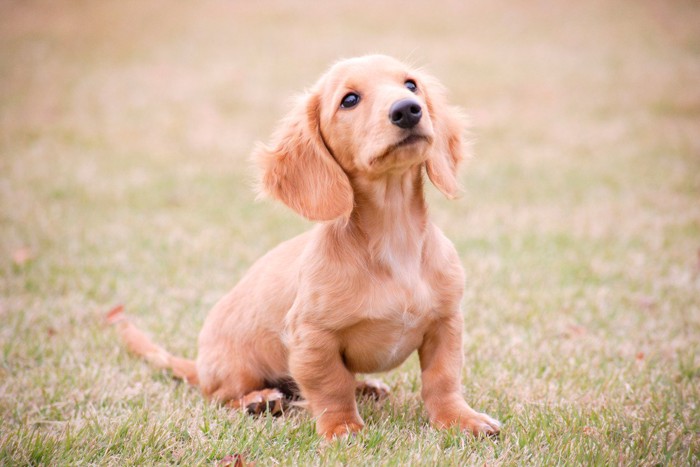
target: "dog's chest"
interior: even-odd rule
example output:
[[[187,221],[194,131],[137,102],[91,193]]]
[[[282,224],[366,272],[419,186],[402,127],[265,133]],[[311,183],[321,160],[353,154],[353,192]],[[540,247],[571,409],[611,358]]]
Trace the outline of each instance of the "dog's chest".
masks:
[[[346,365],[352,372],[369,373],[387,371],[399,365],[414,351],[421,345],[425,331],[425,327],[415,320],[397,321],[382,320],[384,321],[363,321],[345,333],[343,356]]]
[[[434,319],[434,310],[428,285],[422,281],[415,281],[409,286],[392,280],[391,283],[378,284],[371,288],[373,292],[362,319],[344,331],[345,348],[344,357],[347,365],[353,371],[364,373],[386,371],[399,365],[414,351],[420,346],[428,326]]]

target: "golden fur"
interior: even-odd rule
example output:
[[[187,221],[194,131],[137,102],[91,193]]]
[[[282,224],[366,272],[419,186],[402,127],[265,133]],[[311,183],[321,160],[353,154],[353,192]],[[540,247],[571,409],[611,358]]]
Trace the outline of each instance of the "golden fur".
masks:
[[[330,438],[359,430],[364,425],[357,411],[355,374],[387,371],[399,365],[417,349],[422,371],[422,396],[432,425],[439,428],[455,426],[475,435],[499,433],[499,422],[467,406],[461,394],[463,316],[460,310],[464,277],[458,254],[449,240],[429,219],[423,192],[423,169],[434,185],[450,199],[458,193],[456,171],[461,158],[463,124],[458,112],[446,103],[441,86],[435,79],[386,56],[372,55],[337,62],[293,107],[273,137],[271,146],[259,146],[254,154],[262,166],[262,189],[307,218],[321,221],[311,230],[277,246],[256,262],[233,290],[214,306],[200,331],[197,363],[171,356],[123,318],[118,326],[131,349],[199,386],[206,396],[237,407],[279,398],[276,385],[297,386],[315,418],[319,435]],[[388,119],[393,102],[415,98],[424,112],[418,124],[408,129],[399,127]],[[340,108],[341,100],[351,91],[361,97],[353,108]],[[415,93],[405,87],[407,79],[416,83]],[[112,318],[116,322],[122,317],[116,312]]]

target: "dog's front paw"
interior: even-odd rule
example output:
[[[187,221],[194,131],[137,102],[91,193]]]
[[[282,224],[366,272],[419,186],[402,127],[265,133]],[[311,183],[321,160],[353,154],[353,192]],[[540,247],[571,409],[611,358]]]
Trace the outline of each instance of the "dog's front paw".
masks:
[[[343,437],[360,431],[365,426],[361,419],[351,415],[347,417],[344,417],[338,414],[323,414],[317,421],[317,432],[327,440],[331,440],[335,438]]]
[[[460,428],[464,431],[470,431],[475,436],[485,436],[494,437],[499,435],[501,427],[501,423],[497,420],[484,413],[475,412],[475,414],[464,422],[460,421]]]
[[[347,436],[355,433],[360,431],[364,426],[353,422],[347,422],[349,423],[339,424],[326,430],[326,431],[320,434],[326,439],[330,440]]]
[[[487,436],[494,437],[499,435],[501,426],[500,422],[484,413],[480,413],[470,409],[471,410],[464,410],[456,414],[442,414],[434,419],[431,423],[437,428],[449,428],[455,426],[459,426],[460,430],[464,432],[470,433],[477,437]]]

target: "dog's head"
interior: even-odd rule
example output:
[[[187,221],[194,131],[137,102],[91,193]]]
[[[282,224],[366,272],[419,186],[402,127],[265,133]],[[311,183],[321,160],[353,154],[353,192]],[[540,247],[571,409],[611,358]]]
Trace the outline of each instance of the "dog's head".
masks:
[[[446,103],[443,89],[437,80],[421,71],[413,69],[390,57],[371,55],[337,62],[296,104],[274,134],[272,146],[259,146],[255,154],[262,164],[262,189],[310,220],[328,220],[349,216],[353,208],[353,190],[350,179],[359,177],[374,180],[424,164],[429,178],[437,188],[449,198],[456,196],[458,189],[456,175],[457,167],[462,158],[462,142],[463,122],[458,111]]]

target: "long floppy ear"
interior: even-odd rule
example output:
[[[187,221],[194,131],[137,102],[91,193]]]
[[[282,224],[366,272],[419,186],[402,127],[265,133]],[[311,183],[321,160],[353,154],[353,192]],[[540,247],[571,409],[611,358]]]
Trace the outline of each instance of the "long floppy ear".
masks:
[[[436,79],[428,75],[423,75],[422,80],[424,84],[426,102],[431,120],[434,128],[435,136],[432,149],[426,162],[426,169],[429,179],[447,198],[454,199],[459,193],[460,189],[457,179],[457,169],[464,156],[464,150],[463,135],[466,125],[464,118],[459,108],[448,105],[445,96],[445,89]]]
[[[259,144],[254,154],[262,168],[262,188],[266,193],[279,200],[303,216],[311,220],[330,220],[342,217],[349,217],[353,207],[353,193],[348,177],[327,149],[321,137],[319,124],[320,98],[318,94],[314,93],[302,97],[283,121],[273,136],[273,143],[270,147]]]

